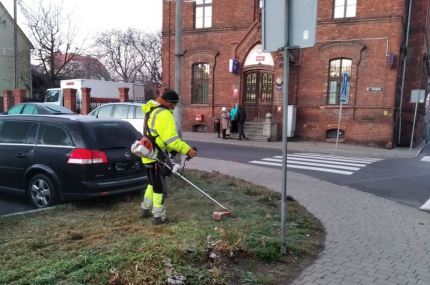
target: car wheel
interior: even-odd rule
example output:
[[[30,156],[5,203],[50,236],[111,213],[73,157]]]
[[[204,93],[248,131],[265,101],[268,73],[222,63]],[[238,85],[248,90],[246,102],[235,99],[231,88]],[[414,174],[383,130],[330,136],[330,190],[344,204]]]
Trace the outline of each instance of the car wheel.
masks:
[[[32,177],[28,186],[28,196],[31,204],[36,208],[43,208],[51,206],[56,203],[56,191],[53,183],[51,179],[47,176],[43,174],[37,174]]]

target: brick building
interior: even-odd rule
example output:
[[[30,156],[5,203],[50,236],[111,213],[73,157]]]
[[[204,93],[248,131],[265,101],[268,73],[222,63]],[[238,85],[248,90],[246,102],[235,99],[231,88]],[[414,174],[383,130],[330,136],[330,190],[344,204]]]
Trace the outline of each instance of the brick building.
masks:
[[[410,103],[411,89],[425,89],[425,95],[429,92],[430,52],[428,1],[420,0],[398,0],[384,1],[362,0],[319,0],[318,5],[316,46],[311,48],[290,50],[289,104],[296,106],[296,119],[295,138],[319,141],[329,141],[336,138],[339,113],[339,97],[343,74],[347,73],[350,79],[347,90],[348,98],[342,109],[340,129],[340,141],[391,148],[398,144],[408,145],[410,141],[415,104]],[[283,57],[281,52],[264,53],[261,44],[261,0],[199,0],[192,2],[183,0],[183,53],[181,57],[181,93],[183,102],[183,130],[214,131],[214,122],[223,106],[231,107],[238,101],[247,111],[248,122],[262,123],[269,112],[272,116],[272,121],[277,124],[278,134],[282,129],[282,99]],[[163,5],[163,85],[174,88],[175,53],[175,1],[164,0]],[[422,142],[426,133],[424,104],[419,104],[414,142]],[[238,72],[230,72],[229,63],[238,62]],[[409,30],[408,25],[409,3],[412,3]]]

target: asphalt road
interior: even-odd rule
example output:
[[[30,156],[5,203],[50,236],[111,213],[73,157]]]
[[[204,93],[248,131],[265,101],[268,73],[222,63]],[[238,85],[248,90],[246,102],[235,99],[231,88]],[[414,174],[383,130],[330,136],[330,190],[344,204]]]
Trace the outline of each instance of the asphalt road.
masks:
[[[430,199],[430,161],[421,161],[422,157],[427,155],[430,156],[430,148],[424,150],[420,156],[416,158],[404,159],[386,159],[370,163],[364,167],[354,171],[351,175],[342,175],[335,173],[329,173],[320,171],[300,169],[295,169],[288,167],[288,171],[293,171],[302,173],[329,182],[350,187],[362,191],[386,198],[413,207],[418,208]],[[203,157],[234,161],[244,163],[249,163],[250,161],[261,160],[278,156],[282,156],[282,151],[278,149],[272,149],[221,144],[193,141],[189,142],[198,148],[198,155]],[[261,166],[280,168],[280,166],[260,165]],[[295,156],[292,152],[288,150],[288,155]],[[290,160],[295,158],[287,158],[287,165]]]
[[[373,194],[417,208],[430,199],[430,148],[424,151],[420,157],[408,159],[387,159],[373,162],[362,167],[352,168],[350,175],[320,171],[320,166],[326,163],[344,163],[354,165],[361,162],[349,161],[353,158],[334,158],[340,161],[328,161],[333,158],[321,157],[307,157],[303,160],[311,161],[316,165],[314,170],[292,168],[288,167],[288,171],[299,172],[323,180]],[[279,161],[282,154],[281,150],[277,149],[250,147],[239,145],[229,145],[195,141],[189,141],[192,145],[197,147],[199,156],[204,157],[250,164],[251,161],[268,163],[260,166],[280,169],[280,163],[273,160]],[[3,215],[32,209],[22,195],[0,192],[0,216]],[[289,151],[287,163],[293,163],[295,159],[300,159],[301,154],[293,153]],[[425,156],[429,156],[429,161],[420,160]],[[333,167],[343,168],[337,165]],[[343,171],[337,169],[334,171]]]
[[[12,193],[4,191],[0,191],[0,216],[4,215],[18,212],[31,210],[33,209],[31,205],[30,204],[26,202],[24,194],[22,194]]]

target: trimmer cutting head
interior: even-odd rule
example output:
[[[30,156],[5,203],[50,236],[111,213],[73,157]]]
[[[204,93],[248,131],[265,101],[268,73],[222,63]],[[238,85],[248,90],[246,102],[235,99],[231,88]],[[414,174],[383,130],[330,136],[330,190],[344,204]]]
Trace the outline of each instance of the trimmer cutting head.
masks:
[[[219,221],[223,220],[224,217],[227,217],[232,215],[232,213],[228,211],[216,211],[212,213],[212,219],[215,221]]]

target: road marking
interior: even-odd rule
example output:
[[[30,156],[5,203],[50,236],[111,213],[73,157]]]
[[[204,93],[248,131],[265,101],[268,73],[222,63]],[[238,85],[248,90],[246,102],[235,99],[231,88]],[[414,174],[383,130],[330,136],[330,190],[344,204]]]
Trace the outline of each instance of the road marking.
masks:
[[[363,168],[372,163],[383,160],[376,158],[364,158],[348,157],[310,153],[294,153],[292,154],[287,154],[287,168],[300,169],[324,172],[347,175],[351,175],[355,172]],[[270,158],[265,158],[258,160],[249,161],[249,163],[262,165],[282,167],[282,156],[274,156]]]
[[[363,159],[351,158],[337,156],[319,156],[311,154],[310,155],[306,154],[290,154],[286,157],[303,157],[319,159],[323,159],[326,161],[331,161],[350,162],[355,163],[370,164],[380,160],[367,160]],[[282,156],[277,156],[277,158],[282,158]]]
[[[355,157],[339,156],[322,154],[314,153],[305,153],[305,155],[313,156],[330,158],[331,157],[335,158],[339,158],[355,160],[366,161],[371,162],[375,162],[383,160],[384,159],[378,158],[365,158]],[[299,154],[304,154],[302,153],[301,153]],[[297,152],[296,154],[298,154]]]
[[[289,168],[302,169],[319,171],[324,172],[335,173],[339,174],[350,175],[354,173],[349,171],[344,171],[332,169],[323,168],[315,167],[302,166],[290,164],[287,161],[287,167]],[[250,163],[256,164],[269,165],[274,166],[278,166],[282,167],[282,163],[277,163],[261,161],[250,161]]]
[[[324,163],[320,163],[308,162],[308,160],[304,159],[303,158],[304,161],[297,160],[288,158],[287,165],[289,161],[290,162],[294,164],[307,165],[314,166],[318,166],[325,167],[329,164],[331,168],[340,169],[353,170],[355,171],[360,169],[360,167],[355,167],[340,165],[336,165],[329,163],[328,164]],[[266,158],[261,159],[264,161],[270,161],[282,163],[282,160],[278,159]]]
[[[430,156],[425,156],[420,160],[423,161],[430,162]]]
[[[430,199],[420,207],[420,211],[421,210],[425,211],[430,212]]]
[[[360,167],[364,167],[368,164],[358,163],[352,163],[337,161],[329,160],[325,160],[323,161],[327,164],[342,165],[346,165]],[[309,158],[304,158],[292,156],[288,156],[287,158],[289,161],[293,161],[297,160],[301,161],[320,162],[321,162],[321,159]]]

